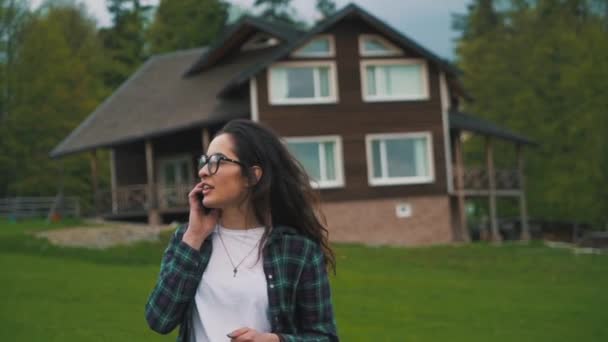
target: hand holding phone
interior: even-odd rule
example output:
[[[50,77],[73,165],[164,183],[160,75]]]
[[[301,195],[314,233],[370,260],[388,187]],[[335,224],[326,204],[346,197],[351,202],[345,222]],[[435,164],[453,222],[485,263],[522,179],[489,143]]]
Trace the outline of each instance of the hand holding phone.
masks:
[[[197,194],[197,198],[205,215],[208,215],[212,209],[210,208],[205,207],[203,203],[204,197],[204,196],[201,191],[200,193]]]
[[[202,242],[213,230],[218,220],[220,211],[219,209],[207,208],[203,206],[202,182],[195,185],[188,195],[190,210],[188,228],[184,236],[184,240],[188,239],[188,243],[196,249]]]

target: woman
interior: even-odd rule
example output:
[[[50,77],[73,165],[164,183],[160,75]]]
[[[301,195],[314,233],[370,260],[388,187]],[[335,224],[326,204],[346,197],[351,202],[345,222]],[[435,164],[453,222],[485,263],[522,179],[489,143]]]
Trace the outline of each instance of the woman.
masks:
[[[210,143],[206,154],[201,157],[199,164],[200,181],[189,193],[189,222],[177,229],[163,255],[158,281],[146,304],[146,318],[150,327],[159,333],[168,334],[180,323],[178,341],[231,341],[235,342],[306,341],[338,341],[337,333],[326,266],[331,266],[335,274],[335,259],[328,242],[324,220],[318,209],[318,199],[304,170],[272,131],[249,120],[236,120],[228,122]]]

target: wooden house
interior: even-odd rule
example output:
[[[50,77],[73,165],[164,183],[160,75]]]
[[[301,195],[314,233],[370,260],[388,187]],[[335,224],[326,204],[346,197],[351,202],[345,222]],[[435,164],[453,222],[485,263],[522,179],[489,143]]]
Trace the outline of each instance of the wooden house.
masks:
[[[472,196],[487,196],[491,208],[492,237],[500,240],[496,220],[496,200],[498,196],[514,197],[520,201],[524,236],[527,236],[522,147],[532,144],[531,140],[461,111],[463,102],[469,99],[458,78],[460,72],[447,62],[356,5],[350,4],[305,32],[246,16],[231,26],[213,46],[153,56],[50,153],[53,158],[84,152],[91,153],[93,175],[97,172],[96,149],[109,149],[111,153],[111,189],[106,192],[96,189],[100,214],[109,219],[147,219],[151,224],[176,219],[187,219],[188,205],[186,196],[197,179],[196,161],[218,129],[233,118],[246,118],[266,124],[278,133],[314,179],[320,191],[332,241],[411,245],[469,241],[464,202]],[[487,168],[469,169],[463,166],[461,137],[464,131],[487,137]],[[519,153],[519,163],[509,170],[494,169],[492,142],[498,139],[512,143]]]

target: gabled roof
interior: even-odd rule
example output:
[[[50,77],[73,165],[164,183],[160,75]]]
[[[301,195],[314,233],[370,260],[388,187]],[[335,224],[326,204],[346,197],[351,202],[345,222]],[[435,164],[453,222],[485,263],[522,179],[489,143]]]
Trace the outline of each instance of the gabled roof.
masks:
[[[453,110],[449,114],[449,120],[450,128],[453,129],[463,130],[496,137],[510,141],[526,145],[537,145],[537,143],[524,136],[514,133],[507,129],[490,122],[466,113]]]
[[[455,77],[461,74],[459,70],[448,62],[420,45],[411,39],[397,31],[387,24],[355,4],[350,4],[324,20],[304,34],[290,41],[283,47],[279,49],[268,59],[245,70],[237,76],[229,81],[219,94],[219,96],[225,95],[234,89],[239,87],[249,80],[254,75],[268,67],[274,62],[286,56],[291,52],[305,44],[309,40],[316,35],[325,31],[347,17],[356,16],[360,18],[383,34],[389,37],[401,45],[405,46],[433,62],[450,76]]]
[[[264,32],[281,40],[285,43],[292,41],[304,33],[289,25],[276,22],[271,22],[260,18],[248,16],[243,16],[236,22],[224,30],[224,32],[186,72],[184,75],[188,77],[198,74],[206,68],[211,66],[223,57],[230,49],[238,46],[246,39],[250,37],[256,32]]]
[[[226,80],[245,68],[267,58],[274,48],[244,52],[226,59],[200,74],[189,78],[182,77],[185,67],[192,64],[206,49],[200,48],[155,56],[147,61],[66,138],[54,148],[50,155],[54,158],[99,147],[107,147],[157,136],[189,128],[200,127],[236,118],[245,118],[250,115],[249,97],[217,98],[217,94]]]

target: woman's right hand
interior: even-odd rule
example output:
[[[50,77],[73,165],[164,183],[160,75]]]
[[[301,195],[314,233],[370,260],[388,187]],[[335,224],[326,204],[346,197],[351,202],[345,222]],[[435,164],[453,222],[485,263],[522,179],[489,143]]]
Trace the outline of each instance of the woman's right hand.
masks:
[[[202,192],[202,182],[200,182],[192,189],[188,195],[190,209],[188,227],[183,237],[183,241],[187,243],[194,248],[198,250],[205,239],[213,230],[217,222],[220,215],[220,209],[211,209],[207,215],[205,212],[203,206],[200,200]]]

